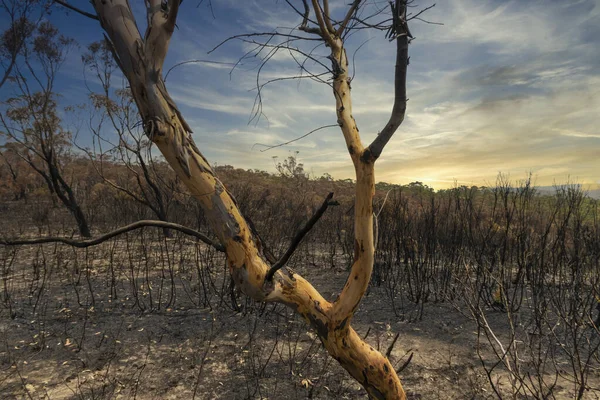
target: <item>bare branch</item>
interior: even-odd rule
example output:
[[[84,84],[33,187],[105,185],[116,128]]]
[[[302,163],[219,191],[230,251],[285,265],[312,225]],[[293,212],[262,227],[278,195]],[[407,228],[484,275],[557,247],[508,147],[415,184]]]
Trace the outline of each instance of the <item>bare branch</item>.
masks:
[[[408,366],[412,359],[414,354],[414,352],[411,352],[411,353],[406,361],[400,367],[396,369],[396,373],[399,374]]]
[[[413,15],[407,15],[407,20],[409,21],[413,19],[420,19],[420,16],[424,13],[433,8],[436,6],[436,3],[435,3],[430,6],[428,6],[420,10],[417,14]],[[433,23],[436,24],[441,24],[439,23]]]
[[[200,63],[213,64],[222,65],[233,66],[236,64],[225,62],[220,62],[216,61],[204,60],[197,59],[195,60],[189,60],[177,63],[167,70],[163,80],[164,81],[166,82],[168,76],[171,71],[176,68],[180,66],[192,63]]]
[[[355,0],[348,11],[345,17],[337,31],[336,34],[339,37],[341,37],[345,30],[348,23],[353,16],[356,12],[361,1],[362,0]]]
[[[383,129],[370,145],[366,148],[363,154],[363,159],[370,162],[374,162],[381,154],[384,148],[403,121],[405,116],[407,103],[406,92],[406,79],[408,63],[409,63],[408,50],[409,37],[412,37],[408,28],[406,17],[406,0],[396,0],[394,5],[392,5],[393,17],[393,24],[388,33],[388,35],[396,40],[396,55],[395,78],[394,86],[395,92],[393,109],[389,120]]]
[[[54,2],[61,5],[86,17],[90,18],[94,20],[99,20],[99,17],[96,15],[82,10],[76,7],[71,5],[64,0],[54,0]]]
[[[148,19],[148,26],[145,33],[144,44],[146,51],[146,62],[153,67],[153,74],[158,77],[161,73],[164,61],[167,53],[170,40],[174,30],[179,7],[181,0],[168,0],[167,2],[151,0],[147,13]]]
[[[293,239],[286,253],[270,268],[265,277],[265,282],[271,281],[275,273],[285,265],[298,246],[306,235],[323,215],[327,209],[333,196],[333,192],[330,192],[324,201],[321,206],[306,224],[306,225],[299,230]]]
[[[387,358],[389,358],[397,341],[397,340],[399,337],[400,333],[398,332],[395,336],[390,345],[389,345],[385,354]]]
[[[315,34],[321,36],[322,34],[321,29],[314,27],[308,27],[308,22],[314,23],[314,24],[318,25],[318,23],[310,19],[309,16],[310,9],[307,0],[302,0],[304,8],[304,12],[300,12],[289,0],[285,0],[288,5],[299,15],[303,17],[302,22],[298,28],[298,30],[303,31],[307,33]]]
[[[270,150],[274,148],[281,147],[292,143],[302,139],[308,136],[313,133],[322,129],[334,127],[338,127],[338,125],[336,124],[330,124],[332,125],[327,125],[314,129],[307,133],[301,136],[286,142],[275,145],[271,145],[271,146],[259,143],[256,143],[255,145],[267,147],[266,148],[259,151],[264,152]]]
[[[4,239],[0,238],[0,244],[5,246],[28,245],[51,243],[62,243],[79,248],[84,248],[100,244],[114,237],[127,232],[145,227],[154,227],[165,228],[179,231],[186,234],[197,238],[206,244],[212,246],[217,250],[223,252],[225,251],[224,247],[220,244],[214,241],[202,233],[190,228],[175,223],[153,220],[141,220],[92,239],[81,240],[59,237],[48,237],[28,239]]]
[[[330,33],[335,33],[335,29],[333,27],[331,23],[331,20],[329,8],[329,1],[327,0],[323,0],[323,15],[325,23],[327,28]]]
[[[255,37],[259,36],[280,37],[284,37],[289,39],[310,40],[319,40],[321,39],[288,34],[284,34],[274,31],[276,32],[266,32],[246,34],[242,34],[236,35],[229,37],[218,44],[211,49],[211,50],[206,53],[210,54],[228,42],[237,39]]]
[[[168,12],[167,21],[165,25],[165,29],[170,33],[171,33],[171,35],[174,30],[176,22],[179,7],[182,1],[183,0],[169,0],[168,3]]]
[[[309,8],[307,0],[302,0],[303,2],[304,7],[303,20],[301,24],[300,29],[308,27],[307,26],[307,24],[309,20],[309,16],[310,8]],[[294,6],[287,0],[285,1],[295,10],[296,10]]]
[[[319,27],[321,31],[321,37],[330,45],[334,45],[333,39],[326,26],[319,2],[316,0],[312,0],[313,10],[317,19]]]

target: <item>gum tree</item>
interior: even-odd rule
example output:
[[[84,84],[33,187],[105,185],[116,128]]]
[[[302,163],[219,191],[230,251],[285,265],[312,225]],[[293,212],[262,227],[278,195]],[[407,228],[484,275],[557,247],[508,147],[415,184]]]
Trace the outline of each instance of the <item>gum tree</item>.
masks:
[[[56,196],[76,221],[80,235],[86,237],[91,237],[89,225],[85,214],[76,195],[75,185],[65,168],[70,158],[70,132],[63,128],[54,87],[57,74],[73,44],[72,40],[59,34],[58,30],[48,22],[44,21],[36,25],[32,22],[22,22],[20,30],[16,33],[11,30],[10,41],[4,34],[2,47],[19,47],[15,60],[7,71],[9,75],[7,79],[12,85],[16,95],[5,99],[2,103],[4,113],[0,113],[0,139],[4,142],[1,147],[16,155],[44,179],[50,193]],[[6,40],[14,45],[5,45]]]
[[[146,0],[148,27],[142,36],[127,0],[92,0],[96,14],[74,8],[63,0],[56,1],[88,17],[98,20],[105,32],[116,62],[127,79],[147,136],[156,146],[195,198],[200,202],[211,227],[225,252],[231,275],[237,287],[246,295],[259,302],[280,302],[296,310],[314,328],[327,351],[364,387],[373,399],[404,399],[405,395],[400,381],[389,360],[359,337],[351,325],[352,318],[368,286],[374,262],[373,208],[372,204],[375,180],[374,167],[385,146],[403,120],[406,107],[406,73],[408,62],[408,45],[410,34],[407,24],[407,0],[396,0],[390,4],[392,17],[381,23],[370,22],[373,16],[360,17],[358,13],[364,2],[355,0],[339,21],[331,17],[328,0],[287,2],[302,17],[299,40],[320,40],[326,45],[331,66],[326,67],[331,75],[337,120],[356,171],[356,182],[354,260],[345,285],[336,301],[329,302],[305,279],[290,269],[280,271],[295,248],[294,243],[281,259],[273,263],[268,261],[262,243],[240,211],[235,201],[216,175],[192,138],[191,129],[168,92],[163,79],[163,65],[174,30],[181,0]],[[391,117],[374,141],[366,146],[362,141],[353,115],[348,58],[343,42],[350,29],[359,27],[387,30],[389,39],[395,42],[397,52],[394,84],[395,100]],[[327,200],[304,230],[309,229],[327,207]],[[303,231],[294,240],[296,245],[302,239]]]

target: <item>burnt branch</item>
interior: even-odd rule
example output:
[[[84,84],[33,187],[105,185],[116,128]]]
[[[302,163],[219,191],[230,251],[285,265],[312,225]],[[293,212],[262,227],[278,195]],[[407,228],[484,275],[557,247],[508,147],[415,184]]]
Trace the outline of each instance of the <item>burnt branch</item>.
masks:
[[[333,197],[333,192],[330,192],[320,207],[306,224],[306,225],[299,230],[293,239],[288,249],[282,257],[270,268],[265,277],[265,282],[271,282],[275,273],[285,265],[303,239],[323,215],[329,206],[330,202]]]
[[[74,6],[63,0],[54,0],[54,2],[66,8],[76,12],[84,16],[94,20],[99,20],[99,17],[96,15],[82,10]]]
[[[217,250],[223,252],[225,251],[224,247],[220,244],[214,241],[202,233],[190,228],[174,223],[152,220],[142,220],[117,229],[95,238],[91,239],[81,240],[59,237],[49,237],[26,239],[4,239],[0,238],[0,244],[6,246],[29,245],[52,243],[62,243],[79,248],[84,248],[97,245],[117,236],[130,231],[146,227],[155,227],[175,230],[195,237],[206,244],[212,246]]]
[[[408,358],[400,367],[396,369],[396,373],[399,374],[409,365],[412,360],[414,353],[411,352]]]
[[[390,358],[391,354],[396,343],[398,338],[399,338],[400,333],[398,332],[395,336],[390,345],[389,345],[385,354],[387,358]]]
[[[421,20],[422,21],[428,23],[443,25],[442,23],[432,22],[424,20],[420,17],[421,15],[431,9],[437,5],[435,3],[430,6],[428,6],[422,9],[417,13],[413,15],[408,15],[408,19],[407,20],[409,21],[413,19]]]
[[[408,52],[409,37],[412,37],[407,22],[406,16],[407,0],[395,0],[395,4],[390,3],[393,14],[393,23],[385,36],[396,41],[396,54],[395,77],[394,88],[395,92],[393,109],[389,120],[383,129],[371,144],[365,149],[364,158],[370,162],[374,162],[381,154],[384,148],[403,121],[405,116],[407,104],[406,89],[406,83],[407,69],[409,61]]]

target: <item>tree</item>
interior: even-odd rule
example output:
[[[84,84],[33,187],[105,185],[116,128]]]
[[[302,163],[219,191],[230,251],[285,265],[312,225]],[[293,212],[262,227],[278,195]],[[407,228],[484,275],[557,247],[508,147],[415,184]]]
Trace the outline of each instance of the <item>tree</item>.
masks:
[[[280,271],[304,234],[327,208],[329,196],[319,211],[295,238],[290,248],[280,260],[271,265],[266,260],[261,242],[255,232],[192,139],[191,129],[168,93],[163,80],[163,65],[179,11],[180,0],[147,0],[147,30],[142,38],[127,0],[92,0],[96,15],[79,10],[83,14],[99,20],[108,38],[116,61],[128,81],[140,114],[146,135],[158,148],[194,197],[200,202],[211,227],[225,251],[231,275],[236,285],[243,293],[257,301],[283,303],[297,311],[315,330],[326,349],[367,391],[372,398],[403,399],[405,395],[398,377],[387,357],[375,350],[360,338],[351,326],[351,320],[366,290],[372,273],[374,257],[373,222],[374,166],[385,146],[403,120],[406,108],[406,73],[408,62],[408,43],[410,35],[407,24],[407,0],[395,0],[391,5],[391,24],[369,22],[374,15],[361,19],[356,14],[363,1],[355,0],[341,19],[337,20],[330,15],[328,0],[302,1],[304,12],[294,8],[303,19],[298,29],[307,35],[298,39],[316,38],[327,45],[331,67],[326,69],[331,73],[337,118],[356,172],[354,261],[346,283],[337,300],[329,302],[306,280],[292,270]],[[396,43],[395,100],[390,120],[371,144],[363,145],[352,112],[351,79],[344,41],[350,28],[373,27],[388,31],[388,37]]]
[[[284,177],[300,179],[309,177],[305,171],[303,163],[298,163],[298,156],[299,152],[297,151],[287,157],[283,162],[276,162],[275,167],[280,176]],[[275,163],[276,156],[273,159]]]
[[[111,78],[116,67],[110,48],[111,44],[105,41],[92,43],[82,58],[85,66],[100,81],[102,93],[90,92],[90,97],[92,109],[89,116],[88,127],[94,136],[94,147],[92,151],[78,147],[87,153],[95,168],[106,184],[123,193],[135,201],[149,208],[160,221],[168,221],[168,206],[176,189],[177,182],[169,181],[165,175],[161,176],[158,170],[161,163],[154,160],[151,155],[152,142],[148,140],[137,122],[137,109],[130,91],[126,89],[111,89]],[[108,161],[109,166],[116,162],[125,166],[130,175],[119,175],[114,179],[107,176],[105,165]],[[116,135],[116,139],[112,139],[105,130]],[[171,233],[165,228],[164,234],[170,238]]]
[[[8,81],[19,56],[21,55],[26,44],[33,34],[36,26],[47,12],[50,3],[42,0],[5,0],[0,3],[0,9],[8,16],[10,23],[9,27],[5,31],[0,34],[0,65],[4,71],[1,76],[0,81],[0,88]]]
[[[24,199],[27,203],[27,183],[23,177],[22,166],[23,162],[18,155],[17,147],[18,149],[18,144],[14,143],[9,143],[9,144],[2,146],[2,150],[0,150],[0,159],[2,160],[0,172],[0,177],[3,182],[3,186],[7,188],[12,195],[14,200],[19,200]]]
[[[28,34],[20,48],[23,60],[22,66],[17,63],[12,67],[15,71],[12,77],[18,95],[5,101],[6,110],[5,115],[0,114],[0,122],[4,130],[3,135],[9,143],[16,143],[10,148],[44,179],[51,193],[55,194],[61,202],[75,218],[80,234],[85,237],[91,236],[86,217],[77,200],[72,186],[64,172],[64,164],[70,156],[70,132],[63,129],[58,113],[56,95],[53,90],[55,78],[73,41],[59,34],[57,29],[48,22],[41,22],[30,35],[28,31],[22,33]],[[35,61],[39,65],[39,69],[34,68]]]

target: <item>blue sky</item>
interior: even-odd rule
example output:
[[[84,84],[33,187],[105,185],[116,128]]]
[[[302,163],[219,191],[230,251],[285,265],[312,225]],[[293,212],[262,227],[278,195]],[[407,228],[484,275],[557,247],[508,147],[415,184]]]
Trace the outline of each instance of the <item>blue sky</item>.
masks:
[[[424,17],[445,25],[432,25],[413,20],[411,30],[416,39],[410,46],[407,117],[378,162],[377,179],[398,184],[419,180],[438,189],[458,184],[475,185],[493,184],[499,171],[510,175],[515,181],[532,172],[539,186],[570,181],[597,186],[600,182],[600,45],[600,0],[564,1],[539,0],[500,1],[480,0],[441,1]],[[263,90],[263,110],[266,116],[249,124],[256,93],[256,60],[248,60],[234,70],[223,64],[187,64],[172,71],[166,85],[192,128],[199,147],[211,162],[274,171],[273,156],[283,158],[297,150],[306,170],[317,176],[327,172],[337,178],[353,178],[353,169],[339,128],[324,129],[290,145],[263,152],[258,144],[274,145],[294,139],[322,125],[336,124],[334,100],[330,87],[307,80],[276,82]],[[300,21],[283,1],[265,0],[245,1],[213,0],[214,18],[206,2],[187,0],[181,6],[177,29],[173,37],[164,70],[179,62],[196,58],[234,64],[250,45],[232,41],[211,54],[206,53],[225,38],[237,34],[297,27]],[[387,122],[393,101],[394,44],[385,40],[382,32],[358,31],[347,43],[348,54],[355,53],[355,75],[352,85],[355,117],[364,141],[368,143]],[[49,18],[67,35],[77,40],[81,49],[72,51],[62,70],[57,88],[66,104],[85,103],[87,93],[80,56],[82,48],[103,36],[97,22],[57,8]],[[262,80],[298,74],[298,69],[287,54],[281,52],[262,71]],[[342,16],[347,0],[330,0],[334,15]],[[144,11],[142,0],[129,0],[141,18]],[[90,12],[88,1],[71,1]],[[316,54],[328,55],[322,47]]]

